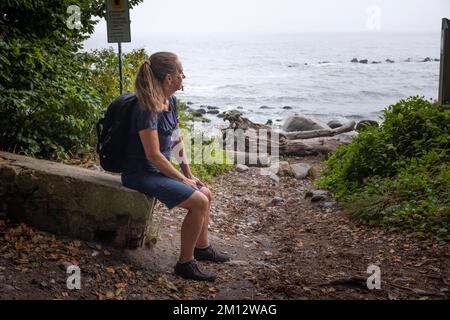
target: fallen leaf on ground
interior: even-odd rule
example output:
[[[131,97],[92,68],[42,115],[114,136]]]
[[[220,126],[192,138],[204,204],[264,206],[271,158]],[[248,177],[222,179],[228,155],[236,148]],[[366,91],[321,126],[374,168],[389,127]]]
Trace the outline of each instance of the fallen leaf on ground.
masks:
[[[106,270],[108,273],[115,274],[115,269],[112,267],[107,267]]]
[[[128,285],[125,283],[119,283],[115,284],[115,287],[118,289],[122,289],[126,287]]]

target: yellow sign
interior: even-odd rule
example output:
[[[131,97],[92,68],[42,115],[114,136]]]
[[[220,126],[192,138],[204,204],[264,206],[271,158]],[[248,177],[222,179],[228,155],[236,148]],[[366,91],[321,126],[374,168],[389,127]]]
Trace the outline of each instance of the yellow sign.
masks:
[[[125,9],[125,0],[109,0],[111,1],[112,9],[115,10],[121,10]]]
[[[128,0],[107,0],[106,5],[107,12],[106,15],[107,29],[107,33],[108,43],[131,42],[130,27],[129,9]]]

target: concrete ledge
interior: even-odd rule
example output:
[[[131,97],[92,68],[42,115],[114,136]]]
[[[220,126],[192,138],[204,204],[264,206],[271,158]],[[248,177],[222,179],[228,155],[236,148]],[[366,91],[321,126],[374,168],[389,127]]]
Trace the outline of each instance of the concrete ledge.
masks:
[[[152,214],[156,200],[134,190],[123,187],[120,180],[120,176],[90,170],[49,161],[36,159],[5,152],[0,152],[0,211],[6,211],[9,217],[18,221],[24,222],[41,230],[61,235],[78,238],[85,240],[107,242],[123,247],[134,248],[142,245],[148,241],[154,241],[152,233]]]

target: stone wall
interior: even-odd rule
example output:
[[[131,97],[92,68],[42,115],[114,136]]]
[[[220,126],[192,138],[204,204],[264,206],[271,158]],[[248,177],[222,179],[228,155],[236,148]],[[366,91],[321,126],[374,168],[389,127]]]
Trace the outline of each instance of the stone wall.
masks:
[[[133,190],[123,187],[120,181],[120,176],[90,170],[49,161],[41,160],[0,151],[0,211],[6,212],[10,219],[25,223],[47,232],[90,241],[108,242],[121,247],[134,248],[155,240],[152,234],[152,214],[155,203],[155,199]]]

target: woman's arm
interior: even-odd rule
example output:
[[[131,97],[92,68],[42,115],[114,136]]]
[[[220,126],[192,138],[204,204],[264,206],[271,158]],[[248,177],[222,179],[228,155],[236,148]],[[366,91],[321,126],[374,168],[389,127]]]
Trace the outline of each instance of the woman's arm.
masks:
[[[180,167],[183,173],[187,178],[191,179],[193,176],[188,163],[187,158],[185,153],[183,140],[181,134],[178,139],[174,145],[174,147],[178,145],[179,146],[175,149],[179,152],[177,159],[179,159],[179,161]]]
[[[184,151],[184,145],[183,140],[181,134],[174,146],[177,146],[176,150],[179,152],[179,156],[177,158],[179,161],[180,167],[183,173],[187,178],[192,179],[195,183],[203,185],[205,184],[199,179],[192,174],[186,155]]]
[[[188,177],[183,175],[177,170],[173,166],[160,151],[160,147],[159,143],[158,132],[156,129],[145,129],[138,132],[144,149],[145,154],[148,160],[162,173],[168,177],[172,178],[179,181],[191,186],[197,189],[195,182]]]

